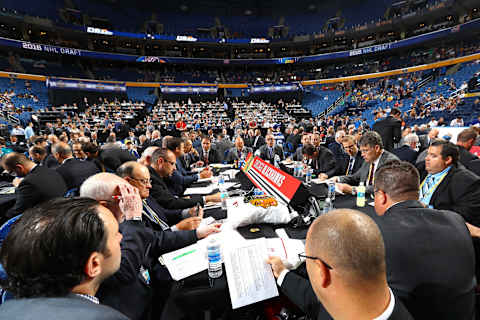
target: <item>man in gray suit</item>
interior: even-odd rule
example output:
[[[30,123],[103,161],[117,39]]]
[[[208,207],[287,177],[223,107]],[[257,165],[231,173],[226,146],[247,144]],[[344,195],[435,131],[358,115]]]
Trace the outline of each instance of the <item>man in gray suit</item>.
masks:
[[[338,189],[344,193],[356,195],[356,186],[358,186],[362,181],[366,187],[366,193],[373,193],[374,174],[379,167],[391,160],[398,160],[397,156],[383,149],[382,137],[376,131],[369,131],[363,135],[359,142],[360,151],[365,161],[362,166],[358,171],[351,175],[330,178],[337,183]]]
[[[234,147],[231,141],[222,133],[221,133],[217,135],[217,141],[214,145],[215,148],[218,152],[220,156],[222,161],[226,160],[226,151]]]
[[[253,153],[253,150],[250,148],[245,146],[243,138],[239,136],[237,136],[235,140],[235,145],[233,148],[229,149],[227,156],[224,160],[228,163],[232,163],[236,160],[238,160],[245,159],[249,153]]]
[[[64,319],[83,320],[87,319],[116,320],[129,319],[116,310],[100,304],[95,295],[102,282],[118,270],[122,258],[120,244],[122,236],[119,232],[119,225],[111,211],[94,200],[85,198],[67,199],[61,198],[44,203],[25,212],[12,229],[3,243],[0,255],[0,261],[5,268],[7,277],[5,289],[18,299],[8,301],[1,307],[0,318],[12,320],[49,319]],[[129,201],[128,195],[123,201]]]

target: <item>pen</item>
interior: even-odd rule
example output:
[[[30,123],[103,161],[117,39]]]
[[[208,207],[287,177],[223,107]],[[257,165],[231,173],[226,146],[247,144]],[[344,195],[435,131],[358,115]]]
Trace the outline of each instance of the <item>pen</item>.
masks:
[[[123,198],[119,195],[114,195],[116,196],[112,196],[112,199],[117,200],[119,200]]]

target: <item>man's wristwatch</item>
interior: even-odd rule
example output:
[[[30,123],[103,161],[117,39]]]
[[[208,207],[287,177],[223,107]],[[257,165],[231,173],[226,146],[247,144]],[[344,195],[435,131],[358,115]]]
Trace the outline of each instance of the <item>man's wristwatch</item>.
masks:
[[[356,195],[357,193],[357,187],[353,186],[352,189],[352,193],[351,191],[352,195]]]

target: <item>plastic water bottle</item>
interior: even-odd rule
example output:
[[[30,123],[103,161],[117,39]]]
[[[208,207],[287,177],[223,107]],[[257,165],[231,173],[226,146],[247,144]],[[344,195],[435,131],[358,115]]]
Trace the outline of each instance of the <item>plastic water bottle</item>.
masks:
[[[221,201],[221,209],[223,210],[227,210],[227,205],[228,193],[227,191],[223,191],[220,193]]]
[[[335,183],[331,181],[329,181],[327,185],[328,185],[328,199],[329,197],[332,201],[332,203],[335,199]]]
[[[297,177],[302,177],[302,174],[303,166],[302,162],[297,162],[297,167],[296,165],[297,173]]]
[[[218,188],[220,192],[226,191],[225,184],[225,179],[223,175],[219,175],[218,180]]]
[[[333,210],[333,205],[332,201],[328,196],[325,201],[322,214],[325,214],[332,210]]]
[[[359,207],[364,207],[366,199],[365,198],[365,193],[366,189],[364,185],[364,182],[360,182],[359,188],[358,186],[357,189],[357,196],[356,205]]]
[[[307,167],[305,179],[305,183],[308,185],[312,184],[311,183],[313,171],[314,170],[309,167]]]
[[[275,154],[274,159],[274,166],[278,168],[279,166],[280,159],[279,155]]]
[[[223,274],[222,266],[221,251],[220,244],[215,238],[211,238],[207,243],[208,265],[208,273],[209,277],[213,279],[218,278]]]

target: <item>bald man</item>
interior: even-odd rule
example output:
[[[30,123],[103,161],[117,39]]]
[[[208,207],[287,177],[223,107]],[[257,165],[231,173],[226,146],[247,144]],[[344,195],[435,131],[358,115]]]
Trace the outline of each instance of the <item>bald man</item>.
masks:
[[[67,190],[65,183],[61,175],[54,170],[46,167],[37,165],[28,159],[23,154],[12,152],[3,157],[2,162],[3,169],[9,173],[19,178],[23,178],[15,190],[16,200],[14,207],[5,213],[0,213],[0,222],[8,219],[16,215],[21,214],[27,209],[32,207],[40,203],[54,198],[63,196]]]
[[[60,165],[55,170],[61,175],[65,182],[68,190],[76,189],[78,190],[84,181],[91,176],[99,172],[98,168],[93,162],[80,160],[73,157],[72,148],[67,144],[63,142],[59,142],[52,147],[52,153],[53,155]]]
[[[311,286],[307,280],[292,272],[288,272],[278,257],[270,257],[268,261],[271,265],[275,276],[283,292],[298,306],[314,319],[328,319],[325,309],[333,319],[413,319],[400,301],[395,296],[387,284],[386,273],[385,250],[383,239],[379,229],[373,220],[361,212],[347,209],[341,209],[332,211],[316,219],[309,229],[306,241],[305,254],[307,271]]]

